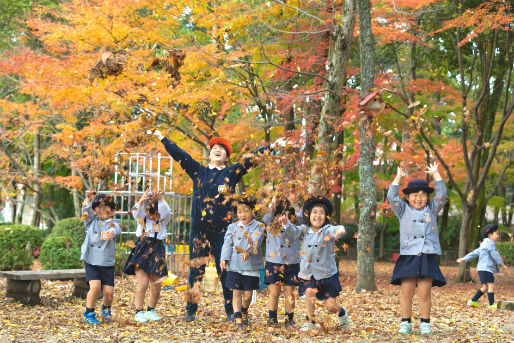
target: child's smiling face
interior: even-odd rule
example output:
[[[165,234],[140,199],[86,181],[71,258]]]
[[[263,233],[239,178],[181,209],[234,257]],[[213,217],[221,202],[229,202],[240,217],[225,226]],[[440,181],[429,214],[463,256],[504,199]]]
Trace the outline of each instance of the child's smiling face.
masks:
[[[220,144],[214,144],[211,149],[209,155],[209,160],[211,164],[218,165],[223,165],[227,162],[228,158],[227,153],[224,146]]]
[[[500,238],[500,235],[498,230],[497,230],[493,232],[488,234],[488,238],[492,239],[494,242],[498,242]]]
[[[414,209],[419,210],[423,209],[427,204],[428,200],[428,195],[426,192],[420,191],[418,192],[408,194],[407,199],[409,203]]]
[[[321,206],[314,205],[311,209],[309,218],[310,220],[311,228],[315,230],[316,231],[318,230],[324,225],[326,217],[325,213],[325,209]]]
[[[98,218],[102,220],[106,220],[112,218],[114,215],[114,210],[109,206],[101,204],[102,205],[97,206],[93,211]]]
[[[252,221],[253,217],[253,213],[252,209],[248,206],[244,204],[238,204],[237,207],[237,215],[242,224],[245,225],[249,224]]]

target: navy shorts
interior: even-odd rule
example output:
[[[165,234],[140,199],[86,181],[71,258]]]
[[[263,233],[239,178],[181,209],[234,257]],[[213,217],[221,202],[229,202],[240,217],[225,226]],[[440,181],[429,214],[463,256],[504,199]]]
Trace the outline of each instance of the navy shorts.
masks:
[[[481,284],[494,283],[494,274],[490,272],[486,271],[478,271],[478,273]]]
[[[242,273],[231,271],[227,271],[227,276],[225,282],[225,287],[235,290],[259,290],[259,277],[255,277],[241,274]]]
[[[105,285],[114,287],[114,281],[115,271],[114,266],[102,266],[92,265],[85,262],[86,281],[88,282],[92,280],[100,280],[102,285]]]
[[[332,276],[321,280],[316,280],[312,276],[310,280],[305,280],[299,277],[299,286],[298,291],[300,296],[303,296],[305,293],[307,288],[312,288],[317,289],[316,296],[317,300],[325,300],[329,298],[336,298],[342,290],[339,280],[338,274],[337,273]]]
[[[280,264],[266,261],[264,283],[268,285],[273,284],[296,286],[298,285],[298,275],[300,268],[299,264]]]

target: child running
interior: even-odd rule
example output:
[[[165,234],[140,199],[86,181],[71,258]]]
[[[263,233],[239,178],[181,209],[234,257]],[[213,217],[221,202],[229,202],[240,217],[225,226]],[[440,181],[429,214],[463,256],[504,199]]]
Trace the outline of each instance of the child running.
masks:
[[[171,210],[167,203],[162,199],[162,193],[149,194],[149,190],[146,190],[144,194],[132,209],[132,213],[138,224],[136,232],[138,239],[134,247],[128,257],[124,267],[123,272],[129,275],[136,275],[137,283],[137,287],[135,295],[135,303],[136,307],[135,322],[157,321],[162,319],[155,311],[160,295],[161,287],[160,278],[168,274],[165,258],[164,242],[163,241],[166,237],[166,226],[170,220],[171,216]],[[144,309],[145,295],[149,285],[150,287],[150,295],[149,304],[145,313]]]
[[[264,284],[269,285],[268,307],[269,313],[268,326],[276,326],[278,323],[277,315],[278,309],[278,302],[283,286],[284,292],[284,296],[285,312],[286,318],[284,323],[286,327],[294,327],[294,318],[295,299],[294,294],[295,288],[298,284],[298,273],[300,269],[300,242],[294,238],[291,232],[287,232],[283,229],[279,219],[282,215],[286,215],[292,223],[303,223],[301,210],[297,214],[291,202],[287,199],[282,199],[276,200],[276,196],[273,196],[271,211],[266,214],[263,218],[263,222],[268,225],[266,241],[266,259]]]
[[[505,270],[509,270],[503,262],[502,258],[496,249],[495,244],[499,239],[500,237],[497,224],[489,224],[483,230],[483,241],[479,247],[462,258],[457,259],[457,263],[467,262],[478,257],[477,270],[482,286],[476,293],[472,299],[468,300],[467,306],[480,307],[478,302],[479,298],[487,292],[489,303],[489,309],[497,309],[497,304],[494,300],[494,274],[499,272],[499,266],[502,266]]]
[[[101,193],[97,195],[93,192],[87,192],[82,211],[82,216],[86,230],[84,241],[81,247],[81,260],[83,260],[85,265],[86,279],[89,285],[89,289],[86,300],[86,308],[82,319],[89,324],[101,324],[95,314],[95,303],[101,291],[103,292],[103,302],[101,314],[104,321],[112,321],[111,307],[113,300],[114,287],[115,245],[115,237],[121,233],[120,223],[117,219],[113,219],[115,207],[116,207],[112,197]]]
[[[233,290],[234,327],[244,330],[248,323],[248,312],[252,297],[253,290],[259,289],[259,284],[260,270],[264,268],[263,257],[261,251],[261,245],[263,238],[264,228],[264,224],[255,220],[254,215],[255,200],[247,197],[237,200],[237,213],[238,221],[229,225],[226,231],[224,242],[221,252],[221,261],[220,263],[222,270],[227,270],[226,287]]]
[[[435,162],[427,167],[426,173],[432,176],[435,181],[435,197],[429,201],[429,196],[434,190],[425,180],[417,179],[410,181],[403,192],[406,196],[406,200],[402,200],[399,196],[399,185],[402,178],[407,176],[404,170],[400,167],[394,180],[389,187],[387,198],[393,211],[400,223],[400,256],[395,265],[391,283],[395,285],[401,285],[400,298],[400,304],[402,316],[399,333],[412,334],[411,314],[412,310],[412,300],[417,287],[421,313],[420,334],[431,334],[430,318],[431,308],[431,287],[436,286],[441,287],[445,285],[446,281],[440,270],[437,255],[441,255],[441,251],[436,220],[438,214],[446,203],[446,191],[445,184],[438,171],[438,164]]]
[[[294,239],[301,240],[299,283],[299,296],[305,295],[306,321],[299,330],[307,331],[315,328],[315,299],[325,300],[325,307],[329,312],[338,314],[338,321],[341,328],[345,330],[349,330],[349,320],[347,310],[337,303],[337,298],[342,289],[340,284],[334,250],[335,240],[346,233],[344,226],[334,226],[328,223],[333,211],[333,207],[330,201],[322,196],[311,196],[305,203],[303,207],[304,220],[308,225],[297,226],[291,223],[286,215],[282,215],[280,220],[286,231],[292,232]]]

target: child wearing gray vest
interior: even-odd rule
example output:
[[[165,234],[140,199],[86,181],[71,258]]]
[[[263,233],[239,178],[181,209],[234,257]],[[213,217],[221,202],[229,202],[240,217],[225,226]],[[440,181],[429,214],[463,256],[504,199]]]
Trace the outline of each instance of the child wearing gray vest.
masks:
[[[81,247],[81,259],[85,263],[86,279],[90,288],[87,295],[86,302],[86,309],[83,315],[83,321],[92,324],[100,324],[100,322],[96,317],[94,309],[95,303],[101,291],[103,291],[103,302],[101,314],[105,321],[112,321],[111,307],[113,299],[114,285],[115,245],[115,237],[121,233],[120,223],[117,219],[113,219],[114,214],[115,204],[111,196],[92,192],[87,192],[86,197],[82,209],[82,217],[86,231],[84,241]]]
[[[417,179],[410,181],[403,192],[406,196],[406,201],[399,197],[399,185],[402,178],[407,176],[402,168],[398,166],[398,172],[388,191],[387,198],[394,213],[400,222],[400,256],[395,265],[391,282],[395,285],[401,285],[400,302],[402,317],[399,333],[412,334],[411,314],[412,310],[412,300],[417,287],[421,315],[420,334],[431,334],[430,320],[431,304],[431,287],[445,285],[446,281],[439,268],[437,255],[441,255],[441,251],[436,220],[438,214],[446,203],[446,191],[445,184],[437,169],[438,165],[436,161],[433,165],[428,166],[425,172],[433,177],[435,181],[435,196],[429,201],[429,194],[434,191],[425,180]]]
[[[308,331],[315,328],[315,299],[325,300],[325,307],[329,312],[338,314],[338,321],[341,328],[345,330],[349,330],[349,320],[347,310],[336,302],[341,289],[334,251],[335,240],[346,233],[344,226],[334,226],[329,224],[329,219],[333,211],[333,207],[330,201],[322,196],[313,196],[304,203],[303,214],[306,225],[297,226],[291,223],[285,214],[281,216],[280,220],[286,231],[292,233],[294,240],[301,240],[300,261],[300,270],[298,274],[299,286],[298,292],[300,296],[305,295],[306,321],[299,330]]]
[[[259,284],[260,270],[264,268],[264,259],[262,254],[261,247],[265,225],[255,220],[253,212],[256,204],[256,200],[246,197],[241,199],[237,200],[237,213],[238,221],[229,225],[225,233],[224,242],[221,252],[221,258],[220,265],[222,270],[227,270],[227,275],[225,281],[225,286],[233,291],[234,326],[239,329],[244,330],[248,323],[248,312],[251,302],[253,290],[259,290]]]
[[[502,258],[496,249],[495,244],[500,238],[497,224],[489,224],[483,230],[483,241],[479,247],[462,258],[457,259],[457,263],[468,262],[473,259],[478,257],[477,270],[482,286],[476,293],[474,297],[467,302],[467,306],[480,307],[478,301],[481,296],[487,292],[489,303],[489,309],[497,309],[497,305],[494,300],[494,274],[499,272],[499,266],[502,266],[505,270],[509,270],[503,262]]]
[[[303,218],[301,209],[297,212],[293,204],[290,199],[294,201],[295,196],[288,195],[288,199],[284,198],[277,199],[277,195],[273,197],[272,204],[270,211],[263,218],[263,222],[267,225],[266,236],[266,261],[264,283],[269,285],[268,307],[269,313],[268,326],[276,326],[278,323],[277,317],[278,307],[278,302],[282,289],[282,285],[284,288],[284,301],[286,318],[285,323],[285,327],[294,327],[294,318],[295,299],[294,294],[295,288],[298,284],[298,273],[300,269],[300,242],[294,238],[292,234],[284,230],[279,220],[280,216],[284,214],[294,223],[303,223]]]

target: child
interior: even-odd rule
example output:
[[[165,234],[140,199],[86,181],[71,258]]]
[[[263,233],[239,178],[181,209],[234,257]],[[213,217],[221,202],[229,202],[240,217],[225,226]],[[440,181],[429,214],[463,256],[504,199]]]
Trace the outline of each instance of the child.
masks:
[[[298,273],[300,269],[300,242],[294,239],[294,236],[284,230],[278,219],[284,214],[293,222],[303,223],[301,210],[297,213],[289,200],[283,199],[276,201],[275,195],[271,203],[274,205],[269,213],[264,216],[263,222],[268,225],[266,243],[266,269],[264,281],[269,287],[268,307],[269,313],[268,325],[273,326],[278,324],[277,316],[278,302],[281,292],[281,287],[284,286],[285,300],[285,311],[286,315],[285,324],[286,327],[294,327],[294,323],[293,319],[295,304],[294,292],[295,288],[298,284]]]
[[[342,329],[349,330],[349,321],[347,310],[338,304],[336,299],[342,289],[339,280],[334,251],[335,240],[346,233],[344,226],[334,226],[329,224],[329,219],[333,211],[332,203],[324,196],[312,196],[305,203],[303,207],[303,213],[305,221],[308,225],[298,226],[291,224],[287,216],[281,216],[280,220],[286,230],[292,232],[294,239],[301,239],[299,282],[299,296],[305,295],[306,313],[306,321],[299,330],[306,331],[315,328],[315,297],[319,300],[325,300],[325,307],[329,312],[338,314],[338,320]]]
[[[86,302],[86,309],[83,315],[83,320],[90,324],[100,324],[100,322],[96,317],[94,307],[101,290],[103,292],[103,302],[101,314],[105,321],[112,321],[111,308],[113,298],[114,286],[115,244],[115,237],[121,233],[120,223],[117,219],[113,219],[114,214],[115,204],[111,196],[103,194],[95,195],[95,192],[87,192],[82,211],[82,216],[86,230],[84,241],[81,247],[81,260],[85,262],[86,279],[90,288],[87,295]]]
[[[220,137],[214,137],[208,143],[209,149],[209,163],[207,167],[192,158],[188,153],[181,149],[172,141],[166,138],[157,130],[151,130],[147,134],[153,134],[160,140],[171,157],[178,162],[193,182],[193,198],[191,206],[191,226],[189,234],[189,257],[191,261],[200,261],[210,254],[214,255],[216,266],[222,284],[227,322],[233,320],[232,293],[225,285],[226,272],[222,272],[220,266],[220,256],[226,229],[231,222],[231,207],[228,199],[230,195],[234,194],[236,186],[241,179],[254,165],[257,161],[257,157],[262,155],[278,146],[285,146],[285,139],[281,138],[270,145],[259,149],[239,163],[227,166],[232,150],[231,144],[227,139]],[[204,262],[199,268],[196,263],[191,263],[188,279],[188,288],[192,289],[195,283],[201,281],[205,272],[205,266]],[[184,320],[189,321],[195,321],[198,305],[194,299],[188,298]]]
[[[171,210],[167,203],[162,199],[162,193],[155,193],[152,197],[147,189],[144,194],[132,209],[132,213],[138,224],[136,232],[138,239],[135,245],[127,259],[123,271],[129,275],[136,275],[137,283],[137,287],[135,295],[136,312],[135,317],[136,322],[158,321],[162,318],[156,314],[155,308],[158,302],[160,296],[161,286],[160,278],[168,274],[165,258],[165,253],[163,241],[166,237],[166,226],[170,220],[171,216]],[[150,294],[149,305],[144,313],[144,306],[145,294],[150,284]]]
[[[221,253],[221,260],[220,264],[222,270],[227,269],[226,287],[233,290],[234,326],[244,330],[245,325],[248,325],[248,311],[251,301],[253,290],[259,289],[259,282],[260,270],[264,268],[263,257],[261,251],[261,244],[263,239],[264,225],[254,219],[253,211],[255,206],[255,200],[247,197],[237,201],[237,214],[239,221],[229,225],[225,234],[224,242]]]
[[[401,285],[400,302],[402,317],[399,333],[412,333],[411,315],[412,307],[412,300],[417,286],[420,303],[421,320],[420,329],[421,334],[430,334],[431,290],[432,286],[443,286],[447,283],[439,268],[437,256],[441,254],[437,225],[436,221],[437,215],[444,206],[446,201],[446,191],[445,184],[437,170],[438,165],[436,161],[433,165],[428,166],[426,172],[434,178],[436,192],[434,198],[429,201],[429,194],[434,191],[425,180],[417,179],[410,181],[403,192],[407,197],[405,201],[399,198],[399,183],[406,174],[400,166],[398,172],[388,191],[387,197],[393,211],[400,222],[400,256],[395,265],[391,283],[395,285]]]
[[[483,240],[480,247],[469,253],[462,258],[457,259],[457,263],[468,262],[477,257],[479,258],[477,266],[477,270],[482,286],[476,293],[474,297],[467,302],[467,306],[479,307],[478,299],[487,291],[487,294],[489,302],[489,309],[496,309],[497,305],[494,301],[494,273],[499,273],[499,266],[502,266],[506,270],[508,269],[495,247],[495,243],[499,240],[500,237],[497,224],[489,224],[483,230]]]

